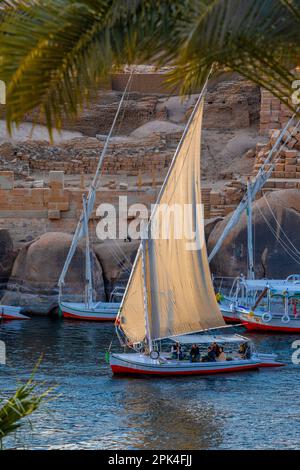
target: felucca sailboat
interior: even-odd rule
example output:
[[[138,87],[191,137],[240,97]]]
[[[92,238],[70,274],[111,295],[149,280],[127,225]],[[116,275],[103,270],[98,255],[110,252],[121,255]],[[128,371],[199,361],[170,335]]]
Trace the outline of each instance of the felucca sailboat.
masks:
[[[162,352],[161,348],[164,342],[175,342],[186,345],[191,344],[200,345],[218,341],[218,337],[207,334],[212,329],[223,328],[225,324],[214,293],[207,255],[201,210],[201,176],[200,163],[201,129],[205,87],[199,98],[187,125],[177,149],[141,242],[116,321],[116,330],[122,344],[130,347],[136,352],[119,354],[110,353],[110,365],[113,373],[169,375],[210,374],[255,369],[259,367],[280,365],[273,355],[264,356],[256,354],[250,346],[247,356],[234,355],[228,360],[209,362],[196,357],[196,361],[185,360],[185,355],[177,347],[178,356]],[[175,215],[169,219],[168,237],[164,233],[164,218],[161,213],[161,207],[173,208],[176,206],[182,208],[189,207],[189,216],[182,219],[183,233],[189,233],[192,226],[197,239],[196,247],[184,236],[176,236],[178,228]],[[219,342],[226,343],[238,342],[246,344],[247,339],[234,335],[225,339],[221,337]],[[205,336],[194,333],[206,331]]]

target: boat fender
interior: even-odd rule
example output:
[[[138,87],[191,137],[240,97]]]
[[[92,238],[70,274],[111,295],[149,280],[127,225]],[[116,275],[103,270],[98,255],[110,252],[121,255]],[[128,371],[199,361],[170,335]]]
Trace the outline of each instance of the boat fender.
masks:
[[[150,352],[150,358],[153,359],[158,359],[159,357],[159,353],[158,351],[154,351],[154,350]]]
[[[263,314],[262,317],[262,321],[265,323],[267,323],[271,321],[272,317],[273,316],[269,313],[267,312]]]
[[[289,315],[284,315],[283,317],[282,315],[281,321],[284,323],[288,323],[290,322],[290,318]]]

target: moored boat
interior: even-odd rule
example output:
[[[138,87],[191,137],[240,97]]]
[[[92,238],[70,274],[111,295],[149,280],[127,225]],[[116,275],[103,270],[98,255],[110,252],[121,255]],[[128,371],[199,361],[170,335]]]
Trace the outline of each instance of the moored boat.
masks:
[[[242,306],[236,307],[232,300],[226,303],[223,301],[218,303],[225,322],[228,324],[240,324],[241,322],[239,317],[239,313],[241,313]]]
[[[254,313],[250,311],[239,316],[240,322],[244,325],[246,329],[250,331],[265,332],[275,332],[280,333],[299,334],[300,332],[300,317],[297,318],[293,317],[286,317],[279,315],[269,315],[265,313],[261,312],[256,312]]]
[[[240,315],[252,315],[255,309],[255,316],[249,319],[249,326],[245,319],[244,324],[250,329],[261,329],[277,332],[279,327],[284,331],[298,332],[298,327],[296,315],[297,305],[300,301],[300,274],[291,274],[285,279],[255,279],[253,232],[252,214],[253,204],[258,193],[262,188],[274,170],[280,154],[289,144],[299,126],[300,122],[294,123],[295,114],[287,122],[271,148],[267,157],[260,167],[259,171],[253,180],[247,179],[247,189],[241,201],[229,219],[208,258],[209,262],[211,262],[226,238],[239,221],[244,211],[246,212],[247,222],[247,278],[242,276],[234,279],[229,294],[225,296],[221,289],[223,278],[221,278],[221,285],[216,290],[216,294],[224,319],[228,323],[238,323]],[[290,297],[291,292],[293,295],[292,304],[294,318],[293,327],[283,324],[289,322],[289,316],[288,309],[284,301],[282,306],[277,303],[275,313],[269,311],[274,303],[274,297],[286,296]],[[285,241],[280,243],[285,252],[294,260],[294,253],[299,260],[299,252],[284,232]],[[274,214],[264,194],[263,196],[275,222],[277,229],[281,229],[280,223]],[[267,322],[262,318],[266,312],[266,304],[268,311],[268,315],[272,315]],[[263,216],[273,235],[277,238],[277,234]],[[284,319],[280,325],[280,316]],[[278,292],[279,288],[283,292]],[[264,323],[268,323],[269,327]]]
[[[292,275],[284,280],[268,280],[264,279],[256,280],[250,280],[242,277],[238,280],[236,292],[234,298],[225,300],[223,297],[220,301],[220,308],[225,319],[241,323],[250,331],[300,333],[300,290],[299,275]],[[242,302],[245,306],[241,306]]]
[[[115,321],[120,305],[120,303],[114,302],[100,302],[91,304],[88,308],[85,303],[67,302],[60,302],[60,306],[61,312],[64,318],[83,320],[96,321]]]
[[[21,307],[15,306],[0,305],[0,320],[26,320],[31,318],[22,314],[21,313]]]

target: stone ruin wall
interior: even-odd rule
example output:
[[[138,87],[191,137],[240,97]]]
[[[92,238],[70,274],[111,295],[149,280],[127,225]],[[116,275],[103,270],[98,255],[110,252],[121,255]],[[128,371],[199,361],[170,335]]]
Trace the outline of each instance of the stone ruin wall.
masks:
[[[85,138],[69,140],[59,145],[50,145],[44,141],[28,141],[14,144],[8,143],[0,145],[0,154],[5,160],[20,168],[20,176],[26,176],[26,169],[31,171],[46,172],[60,170],[70,175],[75,174],[93,174],[97,167],[99,156],[103,148],[104,143],[95,138]],[[155,135],[139,141],[134,140],[110,144],[103,165],[103,173],[111,175],[126,174],[130,176],[137,175],[139,171],[160,173],[168,168],[173,154],[173,142],[178,142],[181,133],[175,133],[167,136]]]
[[[258,109],[260,100],[259,88],[236,74],[227,74],[217,79],[212,80],[207,93],[203,121],[204,128],[223,128],[234,129],[246,127],[259,119]],[[136,75],[133,80],[133,86],[125,101],[124,108],[116,125],[118,135],[127,134],[138,127],[154,119],[167,120],[167,110],[162,106],[158,111],[157,106],[160,100],[178,94],[178,90],[168,91],[163,83],[166,77],[163,73],[141,74]],[[109,130],[113,120],[127,80],[128,74],[117,74],[112,77],[110,84],[96,94],[88,105],[84,106],[77,119],[63,119],[61,125],[64,130],[80,132],[86,136],[95,137],[96,134],[106,134]],[[38,112],[30,112],[24,118],[24,122],[35,122],[39,124],[46,124],[45,120]],[[5,105],[0,105],[0,118],[5,119]]]
[[[266,136],[270,139],[265,143],[258,143],[255,148],[248,151],[246,156],[253,160],[253,168],[252,177],[256,175],[279,136],[282,129],[285,126],[292,115],[292,111],[277,98],[272,95],[269,91],[261,89],[260,126],[260,134],[264,141]],[[281,150],[276,157],[277,161],[275,168],[269,179],[264,185],[263,189],[257,195],[257,199],[261,197],[264,191],[273,191],[283,189],[300,189],[300,131],[294,132],[293,127],[290,127],[287,134],[289,141],[285,149]],[[225,185],[223,191],[210,191],[210,217],[225,216],[236,208],[242,197],[246,188],[245,183],[233,180]]]
[[[48,172],[52,170],[61,170],[68,174],[93,173],[96,167],[98,156],[103,147],[103,142],[95,138],[95,134],[101,135],[106,134],[112,121],[118,105],[118,95],[109,93],[102,96],[100,92],[98,97],[88,108],[84,108],[76,122],[63,122],[63,129],[74,131],[81,131],[85,136],[61,144],[51,145],[44,141],[29,141],[13,143],[6,142],[0,146],[0,170],[9,170],[14,171],[16,177],[25,178],[30,174],[30,170],[37,172]],[[227,80],[214,83],[208,91],[205,104],[203,129],[242,129],[258,121],[258,113],[260,96],[258,87],[235,76],[229,76]],[[103,166],[104,173],[114,175],[126,173],[131,176],[140,172],[156,172],[160,174],[168,168],[176,146],[181,136],[181,131],[167,134],[159,134],[150,136],[143,139],[133,139],[111,144]],[[125,105],[124,113],[121,122],[117,123],[117,134],[128,134],[141,125],[154,120],[168,120],[168,110],[162,104],[160,94],[146,96],[133,92]],[[159,84],[154,80],[152,84],[155,88],[156,92],[160,91]],[[5,107],[0,107],[0,114],[5,115]],[[192,108],[186,112],[185,120],[187,120]],[[31,122],[34,116],[28,115],[26,119]],[[141,81],[147,74],[138,74]],[[156,74],[161,82],[163,74]]]
[[[85,137],[54,146],[44,142],[5,143],[0,148],[0,153],[9,161],[15,161],[32,170],[46,173],[59,170],[67,174],[94,173],[99,153],[103,147],[103,142],[88,136],[106,133],[116,110],[117,102],[103,102],[100,97],[88,108],[84,109],[77,121],[65,123],[65,129],[84,132]],[[19,188],[13,182],[13,176],[8,176],[5,172],[0,175],[0,213],[7,228],[7,222],[13,226],[18,218],[28,225],[28,220],[37,221],[45,221],[44,226],[45,231],[54,230],[73,231],[81,206],[82,188],[65,188],[62,182],[59,187],[50,179],[49,188]],[[142,143],[132,142],[111,145],[104,163],[104,173],[112,175],[138,175],[143,172],[162,176],[167,170],[173,155],[174,149],[180,138],[180,132],[172,135],[155,135],[145,139]],[[246,128],[258,120],[258,94],[253,92],[253,85],[234,79],[226,82],[220,82],[208,92],[205,107],[204,128]],[[237,207],[246,186],[238,180],[227,181],[222,191],[215,191],[210,188],[204,188],[202,194],[206,219],[219,216],[225,216]],[[167,112],[163,107],[157,112],[158,96],[146,96],[142,101],[138,93],[139,89],[136,84],[128,103],[124,133],[154,119],[166,119]],[[262,90],[260,131],[264,136],[270,129],[280,128],[289,116],[288,112],[269,93]],[[296,162],[289,160],[284,167],[285,176],[290,181],[267,182],[266,188],[299,187],[297,182],[292,181],[286,174]],[[116,201],[117,194],[124,193],[128,194],[128,189],[108,188],[107,192],[103,190],[97,194],[97,201]],[[154,202],[155,196],[146,195],[146,191],[137,192],[133,190],[132,197],[141,201]],[[262,148],[259,144],[252,152],[255,172],[260,163],[258,155]],[[124,85],[124,77],[115,77],[112,82],[114,90],[122,89]],[[161,74],[158,82],[151,81],[151,85],[162,91],[157,84],[161,82]],[[7,178],[12,181],[11,186],[7,185]],[[152,93],[154,89],[148,89],[147,93]],[[276,171],[283,170],[278,165]],[[32,120],[32,116],[28,116],[28,120]]]
[[[49,171],[49,187],[33,188],[19,188],[14,186],[14,173],[1,171],[0,176],[0,228],[5,228],[10,231],[15,243],[25,242],[44,233],[54,231],[62,231],[70,233],[74,231],[82,206],[82,194],[88,191],[82,187],[64,187],[64,171]],[[151,187],[148,183],[142,181],[139,174],[135,186],[128,187],[127,183],[118,183],[114,180],[108,181],[104,187],[97,191],[96,196],[95,207],[102,203],[111,203],[117,208],[120,196],[127,196],[129,205],[135,203],[145,204],[149,209],[151,204],[155,203],[161,181],[156,181],[155,186]],[[225,216],[235,208],[242,196],[243,185],[238,181],[230,181],[222,193],[214,192],[210,187],[202,188],[202,202],[204,206],[204,218],[208,219],[219,216]],[[91,217],[91,224],[96,223],[99,219],[94,211]],[[90,231],[95,234],[95,229]]]
[[[26,242],[46,232],[59,231],[73,233],[82,209],[82,195],[88,191],[82,187],[65,187],[64,180],[64,173],[60,171],[52,171],[49,175],[49,187],[35,188],[14,188],[14,174],[10,172],[0,172],[0,228],[5,228],[9,230],[16,244]],[[116,184],[113,180],[96,192],[95,208],[102,203],[110,203],[118,208],[119,196],[127,196],[128,204],[141,203],[149,207],[156,199],[158,188],[128,187],[123,183]],[[91,225],[96,224],[99,219],[96,214],[96,208],[91,216]],[[95,234],[95,230],[91,230],[91,235]]]
[[[292,114],[291,110],[286,106],[277,98],[268,91],[263,89],[261,91],[261,101],[260,124],[260,134],[265,136],[269,136],[271,130],[282,129],[286,125],[287,121],[291,118]]]

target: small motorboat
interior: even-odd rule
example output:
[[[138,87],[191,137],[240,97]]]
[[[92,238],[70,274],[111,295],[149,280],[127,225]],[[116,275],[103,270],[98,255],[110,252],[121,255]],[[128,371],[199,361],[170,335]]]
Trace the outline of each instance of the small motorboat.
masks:
[[[115,374],[134,374],[166,376],[197,375],[210,375],[253,370],[263,368],[284,366],[284,364],[277,361],[277,356],[274,354],[261,354],[255,351],[254,345],[248,338],[238,335],[225,335],[200,334],[196,335],[187,335],[175,337],[169,340],[181,345],[180,358],[173,355],[169,352],[164,352],[162,344],[156,344],[156,349],[152,351],[150,355],[140,352],[131,353],[111,354],[110,359],[111,370]],[[226,359],[222,361],[217,360],[211,361],[205,359],[206,350],[206,346],[213,343],[221,345],[226,353]],[[192,344],[196,344],[201,352],[198,361],[191,361],[189,351]],[[243,358],[236,348],[237,345],[245,345],[245,350],[249,352]]]
[[[12,306],[0,305],[0,320],[26,320],[31,318],[29,317],[24,315],[20,313],[21,311],[21,307],[16,306]]]

